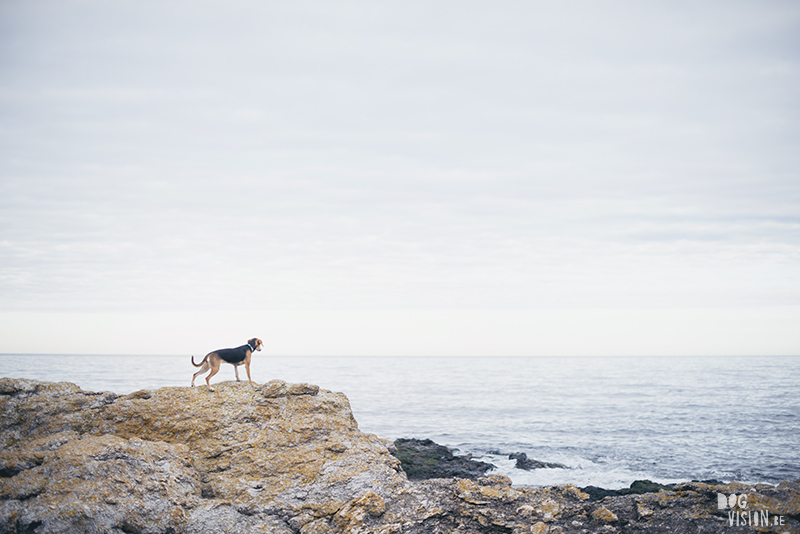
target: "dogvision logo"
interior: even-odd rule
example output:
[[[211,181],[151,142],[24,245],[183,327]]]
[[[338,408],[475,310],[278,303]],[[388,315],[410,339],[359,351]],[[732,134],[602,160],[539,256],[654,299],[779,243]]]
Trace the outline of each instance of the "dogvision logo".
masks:
[[[718,509],[723,510],[728,509],[728,518],[729,526],[753,526],[758,527],[777,526],[781,526],[785,525],[785,519],[783,515],[770,515],[769,511],[765,510],[749,510],[747,501],[748,495],[744,494],[737,495],[735,494],[727,495],[718,493]]]

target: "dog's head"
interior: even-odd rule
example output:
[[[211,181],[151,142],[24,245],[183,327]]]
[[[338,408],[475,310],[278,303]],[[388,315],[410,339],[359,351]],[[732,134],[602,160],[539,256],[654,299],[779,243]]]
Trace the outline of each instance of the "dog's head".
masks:
[[[255,351],[261,351],[263,344],[263,343],[260,339],[256,338],[253,338],[248,341],[249,345],[254,348]]]

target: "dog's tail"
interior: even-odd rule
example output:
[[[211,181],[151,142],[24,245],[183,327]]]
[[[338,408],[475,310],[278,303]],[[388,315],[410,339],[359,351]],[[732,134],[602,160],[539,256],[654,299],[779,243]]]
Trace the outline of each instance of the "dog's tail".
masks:
[[[206,360],[206,358],[205,358],[198,364],[194,362],[194,358],[192,354],[191,358],[191,362],[193,366],[197,367],[201,367]]]

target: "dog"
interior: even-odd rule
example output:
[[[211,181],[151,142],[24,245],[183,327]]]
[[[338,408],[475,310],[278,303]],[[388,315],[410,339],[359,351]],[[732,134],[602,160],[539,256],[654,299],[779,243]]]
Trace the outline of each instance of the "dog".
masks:
[[[251,358],[253,351],[261,351],[263,344],[261,340],[257,338],[252,338],[246,344],[236,348],[221,349],[208,353],[200,363],[195,363],[193,354],[191,358],[192,365],[201,369],[193,375],[191,386],[194,387],[196,378],[200,375],[210,370],[212,371],[205,378],[210,392],[215,390],[210,384],[210,378],[219,372],[220,366],[224,361],[233,365],[235,370],[236,380],[240,381],[238,370],[238,366],[243,364],[247,372],[248,380],[253,385],[250,373],[250,368]]]

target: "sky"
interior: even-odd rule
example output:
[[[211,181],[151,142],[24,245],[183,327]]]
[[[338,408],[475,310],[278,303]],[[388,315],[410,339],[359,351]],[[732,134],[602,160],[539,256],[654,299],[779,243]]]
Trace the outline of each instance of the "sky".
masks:
[[[794,1],[502,1],[369,2],[6,0],[0,3],[0,353],[199,354],[259,337],[272,355],[625,356],[712,355],[800,355],[800,4]]]

